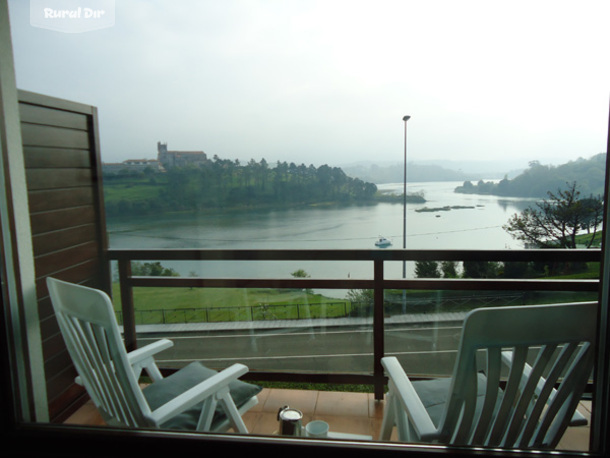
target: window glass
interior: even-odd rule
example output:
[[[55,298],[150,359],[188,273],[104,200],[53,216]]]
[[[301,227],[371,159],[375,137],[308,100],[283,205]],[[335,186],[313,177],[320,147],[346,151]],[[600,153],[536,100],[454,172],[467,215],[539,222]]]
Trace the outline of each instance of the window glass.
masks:
[[[377,439],[380,427],[380,355],[395,356],[415,379],[451,376],[466,315],[476,308],[596,301],[606,159],[608,74],[606,17],[610,11],[607,2],[590,2],[575,9],[549,2],[286,1],[211,1],[151,2],[131,0],[74,6],[72,1],[9,1],[18,88],[97,107],[114,308],[127,342],[135,338],[140,346],[162,337],[172,339],[176,345],[159,356],[164,368],[179,369],[196,360],[220,370],[238,361],[250,367],[248,378],[270,390],[293,389],[326,394],[325,376],[338,391],[362,393],[371,437]],[[129,254],[131,273],[139,282],[131,291],[134,303],[125,303],[128,273],[117,261],[124,250],[160,250],[152,255]],[[590,248],[594,255],[512,255],[525,249],[573,252]],[[276,433],[277,421],[268,421],[262,435]],[[420,251],[403,262],[396,250]],[[588,444],[563,443],[571,450],[587,449]],[[441,250],[437,257],[420,254],[421,250]],[[500,252],[478,257],[481,249]]]

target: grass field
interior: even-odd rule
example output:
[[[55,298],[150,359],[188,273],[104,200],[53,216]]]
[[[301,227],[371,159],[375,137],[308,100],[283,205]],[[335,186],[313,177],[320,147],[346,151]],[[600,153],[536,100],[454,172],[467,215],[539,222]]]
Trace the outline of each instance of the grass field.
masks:
[[[268,320],[318,318],[328,318],[344,316],[351,311],[350,301],[326,297],[298,290],[219,288],[134,288],[134,304],[137,322],[150,324],[155,323],[170,323]],[[113,294],[115,310],[121,311],[119,285],[113,283]]]
[[[121,200],[125,200],[133,202],[151,199],[157,197],[161,188],[161,182],[152,182],[147,179],[135,179],[128,181],[109,181],[108,183],[104,183],[104,199],[107,204],[115,203]]]
[[[134,305],[137,324],[164,324],[218,322],[290,320],[329,318],[351,316],[372,317],[372,304],[352,303],[348,300],[331,298],[299,291],[263,289],[211,288],[159,288],[134,288]],[[408,313],[436,313],[468,311],[478,307],[588,301],[597,299],[597,294],[584,292],[499,292],[482,291],[478,293],[470,291],[409,291],[407,295]],[[402,301],[396,299],[400,292],[389,293],[384,313],[391,315],[404,313]],[[114,284],[114,306],[119,318],[122,310],[118,285]]]

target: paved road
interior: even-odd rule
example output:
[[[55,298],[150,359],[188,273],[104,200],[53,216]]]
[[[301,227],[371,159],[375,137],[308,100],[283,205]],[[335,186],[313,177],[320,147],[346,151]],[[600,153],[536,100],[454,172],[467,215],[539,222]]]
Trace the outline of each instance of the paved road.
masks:
[[[174,330],[171,334],[149,333],[139,338],[141,346],[166,334],[175,343],[174,347],[160,355],[160,362],[165,365],[182,364],[197,360],[213,367],[224,367],[234,362],[243,362],[252,370],[277,371],[298,371],[368,373],[372,372],[373,356],[373,337],[370,325],[347,324],[342,326],[326,326],[262,329],[258,328],[242,329],[203,330],[187,332]],[[399,323],[386,325],[385,344],[386,354],[398,356],[412,374],[450,374],[461,330],[460,322],[442,322],[438,323]]]

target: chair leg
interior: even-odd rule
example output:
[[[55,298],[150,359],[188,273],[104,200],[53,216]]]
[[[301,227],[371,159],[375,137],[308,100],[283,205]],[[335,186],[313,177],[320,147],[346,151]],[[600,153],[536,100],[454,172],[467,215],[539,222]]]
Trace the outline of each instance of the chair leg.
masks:
[[[210,396],[204,401],[201,412],[199,420],[197,426],[197,431],[208,431],[210,430],[215,410],[217,403],[215,396]]]
[[[163,379],[163,376],[153,358],[152,361],[149,365],[146,366],[146,371],[150,378],[154,381],[158,381]]]
[[[401,408],[396,408],[395,415],[395,420],[398,440],[402,442],[412,442],[412,430],[407,413]]]
[[[382,425],[380,433],[380,441],[390,441],[392,431],[395,424],[396,406],[395,397],[391,389],[386,396],[386,403],[384,411]]]
[[[384,414],[380,434],[380,441],[390,441],[394,426],[396,427],[397,437],[400,442],[411,442],[415,436],[413,429],[409,422],[409,419],[406,413],[399,404],[397,397],[396,397],[392,388],[391,387],[386,397],[386,406],[384,410]]]
[[[244,422],[242,417],[237,408],[232,398],[228,389],[219,395],[219,401],[223,407],[234,429],[238,432],[244,434],[248,434],[248,430]]]

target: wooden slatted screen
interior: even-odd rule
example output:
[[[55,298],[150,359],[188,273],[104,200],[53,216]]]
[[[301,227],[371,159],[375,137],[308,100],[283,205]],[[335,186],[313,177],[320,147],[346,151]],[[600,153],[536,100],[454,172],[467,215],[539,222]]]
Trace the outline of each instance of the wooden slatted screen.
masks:
[[[19,104],[35,263],[39,313],[40,317],[50,421],[62,421],[85,399],[84,390],[73,382],[76,374],[55,320],[45,283],[46,276],[50,276],[77,283],[108,290],[110,284],[107,257],[107,242],[103,202],[97,119],[97,109],[93,107],[19,90]]]

